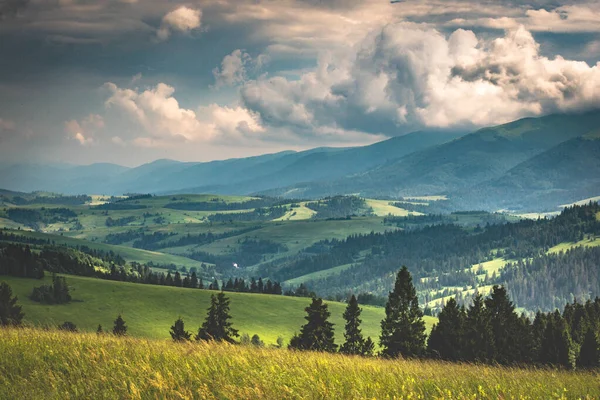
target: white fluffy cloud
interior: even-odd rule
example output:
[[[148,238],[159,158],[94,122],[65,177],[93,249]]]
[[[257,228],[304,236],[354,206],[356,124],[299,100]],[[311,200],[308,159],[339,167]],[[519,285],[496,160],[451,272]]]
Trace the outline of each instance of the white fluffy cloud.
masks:
[[[194,110],[182,108],[174,96],[175,88],[161,82],[155,87],[140,91],[136,89],[121,88],[113,83],[106,83],[105,87],[110,91],[110,97],[105,101],[106,108],[115,108],[123,112],[139,126],[143,128],[142,134],[134,139],[132,143],[145,147],[159,147],[175,142],[225,142],[235,139],[253,140],[257,134],[264,131],[257,114],[238,106],[233,107],[221,106],[214,104]]]
[[[198,9],[190,8],[186,6],[182,6],[168,13],[162,18],[162,22],[157,34],[159,40],[167,40],[173,31],[184,33],[187,33],[195,29],[200,28],[201,24],[202,11]]]
[[[447,37],[436,30],[414,24],[396,23],[372,32],[343,56],[322,56],[315,70],[302,74],[298,80],[290,80],[283,77],[261,78],[247,82],[241,89],[243,105],[259,114],[264,122],[272,126],[292,125],[307,131],[325,127],[351,129],[392,134],[401,130],[429,127],[479,126],[500,123],[528,115],[589,108],[600,105],[600,64],[592,67],[583,62],[566,60],[559,56],[552,59],[541,56],[538,45],[531,34],[522,27],[508,31],[505,36],[486,42],[478,39],[473,32],[459,29]]]

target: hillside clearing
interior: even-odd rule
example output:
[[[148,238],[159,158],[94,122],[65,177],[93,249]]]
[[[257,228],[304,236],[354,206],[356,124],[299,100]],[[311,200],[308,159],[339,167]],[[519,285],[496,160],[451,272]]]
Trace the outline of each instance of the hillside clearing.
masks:
[[[37,280],[1,276],[0,281],[6,281],[17,295],[25,313],[25,318],[29,323],[55,326],[65,321],[72,321],[82,330],[94,332],[99,324],[110,328],[118,313],[122,313],[132,336],[161,339],[168,338],[169,328],[180,315],[184,319],[187,329],[195,332],[204,320],[211,296],[215,291],[117,282],[83,277],[67,276],[67,281],[72,290],[73,301],[66,305],[44,305],[28,299],[33,287],[43,284]],[[294,333],[299,331],[304,322],[304,308],[310,304],[310,299],[284,296],[241,293],[226,293],[230,297],[234,327],[242,333],[257,334],[268,344],[274,344],[280,335],[287,343]],[[380,322],[384,316],[384,309],[379,307],[362,306],[363,332],[377,343],[380,330]],[[343,303],[329,302],[329,306],[336,331],[336,339],[338,343],[343,340],[343,321],[342,317],[345,307]],[[429,330],[435,318],[426,317],[426,322]]]

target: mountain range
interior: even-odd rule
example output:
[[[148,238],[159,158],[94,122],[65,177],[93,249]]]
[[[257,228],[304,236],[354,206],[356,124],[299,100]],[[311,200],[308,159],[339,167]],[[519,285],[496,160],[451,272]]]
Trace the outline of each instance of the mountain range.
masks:
[[[73,165],[0,164],[0,187],[20,191],[44,190],[68,194],[179,193],[254,194],[299,198],[314,198],[342,194],[357,194],[367,197],[392,198],[443,194],[449,196],[452,209],[480,209],[551,210],[560,204],[600,195],[600,110],[581,114],[560,114],[518,120],[507,124],[484,128],[474,132],[423,131],[392,138],[369,146],[346,148],[319,148],[298,152],[289,151],[252,157],[200,163],[159,160],[133,168],[111,164]]]

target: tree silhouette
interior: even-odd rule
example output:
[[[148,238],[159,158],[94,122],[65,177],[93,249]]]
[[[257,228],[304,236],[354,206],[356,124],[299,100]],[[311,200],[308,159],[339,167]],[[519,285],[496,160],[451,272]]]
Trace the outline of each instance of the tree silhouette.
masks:
[[[20,325],[24,315],[21,310],[21,306],[16,305],[18,298],[12,296],[12,289],[7,283],[3,282],[0,285],[0,326],[16,326]]]
[[[114,321],[113,334],[117,336],[122,336],[126,335],[127,329],[125,322],[120,314],[119,314],[116,320]]]
[[[232,327],[230,311],[230,301],[222,291],[216,295],[211,295],[211,303],[205,321],[200,328],[195,338],[197,340],[207,340],[224,341],[232,343],[235,342],[234,338],[239,336],[238,331]]]
[[[343,317],[346,320],[344,338],[345,336],[345,343],[340,348],[340,352],[345,354],[362,355],[365,350],[365,340],[363,337],[360,327],[361,322],[360,315],[362,311],[359,306],[356,297],[352,295],[344,312]]]
[[[428,345],[428,350],[430,354],[446,360],[454,361],[463,359],[464,333],[464,329],[466,318],[464,308],[459,307],[455,299],[450,298],[439,314],[438,317],[438,322],[433,328],[429,336]]]
[[[416,357],[423,354],[425,346],[425,325],[422,312],[419,307],[418,300],[415,288],[412,282],[412,278],[407,268],[403,266],[397,275],[394,289],[389,295],[385,310],[386,314],[385,319],[381,322],[382,332],[380,338],[380,342],[382,349],[382,355],[389,357],[396,357],[400,356],[409,357]]]
[[[176,341],[186,341],[190,340],[191,335],[189,332],[185,331],[184,324],[184,323],[180,316],[175,322],[173,326],[171,326],[170,334],[173,340]]]
[[[328,321],[330,314],[328,307],[321,298],[313,298],[311,304],[305,308],[307,315],[305,318],[308,322],[301,327],[300,334],[293,337],[290,342],[289,348],[294,349],[332,352],[336,352],[337,346],[334,342],[334,333],[333,326],[335,325]]]

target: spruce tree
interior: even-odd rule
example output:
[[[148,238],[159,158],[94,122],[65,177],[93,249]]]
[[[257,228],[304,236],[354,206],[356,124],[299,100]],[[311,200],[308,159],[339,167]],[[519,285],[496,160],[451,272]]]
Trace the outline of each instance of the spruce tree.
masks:
[[[493,357],[494,341],[491,323],[489,314],[485,308],[483,296],[478,293],[473,297],[473,301],[466,314],[464,341],[464,355],[466,360],[476,362],[487,362]]]
[[[579,356],[577,362],[577,366],[581,368],[587,368],[591,369],[600,367],[600,347],[597,335],[593,328],[588,328],[581,346]]]
[[[226,341],[234,344],[234,338],[239,336],[238,331],[232,327],[230,312],[229,300],[222,291],[218,295],[211,295],[211,304],[208,310],[207,316],[204,322],[200,328],[195,338],[197,340],[205,340]]]
[[[221,340],[233,343],[235,342],[234,337],[239,337],[238,331],[232,327],[232,324],[229,320],[232,318],[230,314],[230,299],[226,297],[224,293],[220,292],[217,296],[217,321],[219,330],[218,333],[218,340]]]
[[[181,317],[179,317],[175,322],[173,326],[171,326],[170,333],[171,336],[174,341],[186,341],[190,340],[191,335],[189,332],[185,331],[184,323]]]
[[[12,288],[6,283],[1,281],[0,286],[0,326],[16,326],[20,325],[24,315],[21,310],[21,306],[16,305],[18,298],[12,296]]]
[[[520,333],[518,317],[513,304],[510,300],[507,292],[505,288],[501,286],[493,286],[491,295],[485,301],[486,309],[489,314],[491,323],[494,340],[494,360],[502,364],[508,364],[520,361],[521,357],[519,347]]]
[[[569,332],[567,323],[557,310],[548,319],[541,345],[540,356],[540,360],[544,363],[557,366],[562,366],[568,368],[572,368],[574,364],[573,344]]]
[[[116,320],[114,321],[113,334],[117,336],[122,336],[126,335],[127,329],[125,322],[120,314],[119,314]]]
[[[423,354],[425,347],[425,324],[423,320],[423,314],[419,307],[416,291],[412,282],[412,278],[407,268],[404,265],[398,273],[393,291],[389,295],[385,310],[387,316],[381,323],[382,332],[380,338],[380,344],[383,349],[381,354],[388,357],[396,357],[400,356],[409,357],[415,357]]]
[[[193,272],[192,272],[190,280],[190,287],[193,288],[197,288],[198,286],[198,279],[195,271]]]
[[[103,334],[103,329],[101,324],[99,324],[96,331],[97,334]]]
[[[459,307],[455,299],[451,297],[438,315],[438,322],[433,328],[429,337],[428,344],[428,351],[432,356],[439,357],[445,360],[456,361],[464,358],[463,350],[464,344],[464,330],[466,318],[464,308]]]
[[[360,327],[361,322],[360,315],[362,310],[359,306],[355,296],[352,295],[344,312],[343,317],[346,322],[344,335],[345,339],[345,343],[340,348],[340,352],[346,354],[359,355],[363,354],[365,343]]]
[[[328,321],[330,314],[328,307],[321,298],[313,298],[311,304],[305,308],[307,315],[305,317],[307,323],[301,327],[300,334],[293,337],[290,342],[289,348],[293,349],[332,352],[336,352],[337,346],[334,342],[334,333],[333,326],[335,325]]]
[[[215,335],[218,330],[217,315],[217,300],[215,295],[211,295],[211,301],[210,306],[207,311],[207,315],[195,338],[196,341],[202,340],[207,341],[212,340],[216,340]]]

